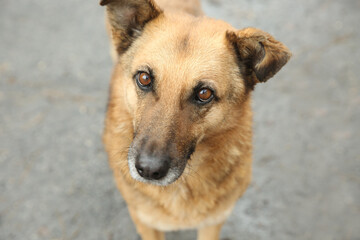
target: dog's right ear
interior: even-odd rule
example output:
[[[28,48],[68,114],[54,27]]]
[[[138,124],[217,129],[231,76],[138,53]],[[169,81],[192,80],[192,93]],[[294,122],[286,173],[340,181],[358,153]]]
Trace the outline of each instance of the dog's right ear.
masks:
[[[159,16],[162,12],[160,8],[151,0],[101,0],[99,5],[107,6],[107,13],[108,21],[111,26],[111,30],[113,42],[117,50],[118,54],[122,54],[129,48],[131,44],[141,33],[144,28],[146,23]]]
[[[226,33],[226,37],[233,47],[236,53],[239,62],[240,70],[244,77],[247,85],[252,90],[257,82],[265,82],[272,77],[287,63],[291,56],[291,53],[287,47],[269,34],[260,30],[253,28],[246,28],[235,32],[229,31]]]

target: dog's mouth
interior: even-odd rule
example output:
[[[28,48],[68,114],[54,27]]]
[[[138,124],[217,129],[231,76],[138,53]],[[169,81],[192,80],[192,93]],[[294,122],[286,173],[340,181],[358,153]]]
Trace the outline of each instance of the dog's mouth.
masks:
[[[192,145],[186,153],[184,157],[172,157],[167,154],[163,154],[153,155],[149,154],[139,151],[132,145],[129,149],[128,156],[128,161],[129,171],[132,178],[138,181],[145,183],[162,186],[166,186],[171,184],[178,180],[183,173],[187,163],[190,160],[191,156],[195,150],[195,146]]]

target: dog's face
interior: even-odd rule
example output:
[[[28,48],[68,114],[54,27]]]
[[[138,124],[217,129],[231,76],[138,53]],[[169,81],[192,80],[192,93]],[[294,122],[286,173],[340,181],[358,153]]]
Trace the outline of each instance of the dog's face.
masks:
[[[203,137],[208,136],[222,130],[223,126],[229,127],[225,118],[238,98],[245,93],[245,87],[238,75],[238,68],[233,55],[229,54],[229,48],[225,43],[225,36],[216,32],[222,29],[218,25],[223,25],[228,28],[227,24],[214,22],[208,19],[195,20],[186,16],[181,16],[182,22],[169,18],[162,21],[154,21],[149,24],[137,41],[132,55],[133,59],[129,67],[128,79],[131,83],[129,90],[135,92],[126,100],[133,110],[134,124],[134,139],[129,151],[128,159],[131,174],[135,179],[163,185],[173,182],[181,175],[197,144]],[[219,28],[214,29],[214,24]]]
[[[197,146],[200,142],[237,125],[236,118],[242,113],[241,104],[257,82],[262,82],[273,76],[286,62],[290,56],[287,49],[269,35],[257,29],[248,29],[237,31],[224,22],[203,17],[197,18],[186,15],[166,15],[152,1],[146,0],[129,1],[113,0],[101,2],[108,5],[109,20],[112,25],[114,41],[117,45],[124,78],[128,87],[125,101],[133,121],[134,138],[128,152],[128,163],[131,175],[136,180],[158,185],[168,185],[180,177]]]

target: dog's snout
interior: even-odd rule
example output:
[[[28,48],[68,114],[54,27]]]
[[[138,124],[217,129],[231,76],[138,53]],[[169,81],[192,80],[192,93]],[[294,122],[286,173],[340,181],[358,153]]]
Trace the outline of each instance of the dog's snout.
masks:
[[[136,161],[135,164],[136,169],[140,176],[146,179],[151,180],[158,180],[166,176],[170,167],[170,164],[168,158],[158,158],[150,156],[143,154],[141,154]]]

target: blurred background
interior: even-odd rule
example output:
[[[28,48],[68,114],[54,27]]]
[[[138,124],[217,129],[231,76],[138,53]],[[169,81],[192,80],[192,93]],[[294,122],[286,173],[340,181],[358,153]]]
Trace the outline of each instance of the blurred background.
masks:
[[[104,25],[104,9],[99,6],[98,1],[70,0],[57,1],[39,0],[19,0],[15,1],[1,1],[0,14],[0,240],[101,240],[132,240],[137,238],[135,229],[128,215],[126,206],[115,186],[102,145],[101,138],[110,77],[112,67]],[[293,0],[203,0],[203,8],[208,16],[224,20],[239,28],[254,26],[270,33],[289,47],[294,55],[290,62],[272,79],[265,84],[258,85],[253,96],[254,118],[254,171],[253,182],[243,198],[239,200],[233,213],[223,228],[222,239],[241,240],[306,240],[360,240],[360,49],[360,0],[317,0],[309,1]],[[169,240],[195,240],[195,231],[168,233]]]

